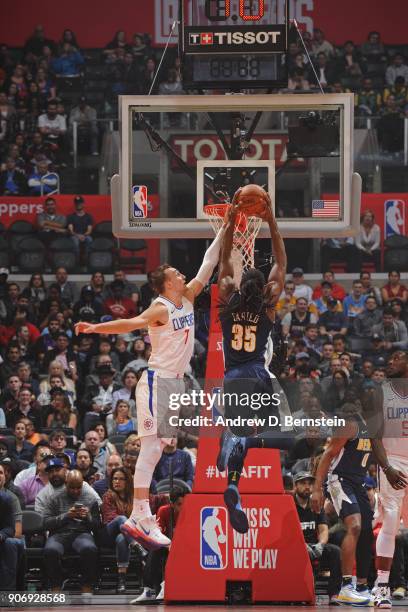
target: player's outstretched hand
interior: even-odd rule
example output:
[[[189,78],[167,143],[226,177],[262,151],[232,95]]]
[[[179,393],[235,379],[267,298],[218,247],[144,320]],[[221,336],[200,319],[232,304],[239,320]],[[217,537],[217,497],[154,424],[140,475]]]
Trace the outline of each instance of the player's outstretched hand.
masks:
[[[386,470],[385,475],[388,481],[394,489],[399,490],[404,489],[408,484],[407,475],[395,468],[390,467]]]
[[[232,206],[231,208],[236,211],[239,207],[239,201],[242,188],[239,188],[235,193],[233,197],[232,204],[231,202]]]
[[[231,205],[225,214],[224,221],[224,226],[227,225],[230,220],[235,218],[238,212],[239,208],[239,198],[241,190],[241,188],[240,188],[235,192]]]
[[[95,329],[95,325],[88,323],[84,322],[80,322],[75,325],[75,334],[78,335],[82,333],[87,334],[89,334],[94,333]]]
[[[270,196],[268,192],[265,192],[265,208],[262,214],[260,215],[263,220],[267,221],[274,218],[272,203],[271,197]]]
[[[316,513],[320,513],[323,507],[324,499],[323,489],[314,489],[310,498],[310,503],[312,511]]]

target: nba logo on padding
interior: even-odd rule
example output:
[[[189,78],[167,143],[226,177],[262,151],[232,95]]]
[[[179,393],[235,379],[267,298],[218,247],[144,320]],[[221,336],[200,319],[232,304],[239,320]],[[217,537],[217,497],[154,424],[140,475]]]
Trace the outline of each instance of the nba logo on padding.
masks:
[[[132,215],[133,218],[146,218],[148,209],[147,194],[147,187],[142,185],[136,185],[132,187],[133,192]]]
[[[205,507],[201,509],[200,518],[200,564],[203,569],[210,570],[222,570],[226,568],[228,563],[228,530],[227,513],[225,507]]]
[[[385,224],[384,222],[385,232],[385,239],[394,235],[405,235],[405,215],[406,201],[399,199],[395,200],[386,200],[384,204]]]

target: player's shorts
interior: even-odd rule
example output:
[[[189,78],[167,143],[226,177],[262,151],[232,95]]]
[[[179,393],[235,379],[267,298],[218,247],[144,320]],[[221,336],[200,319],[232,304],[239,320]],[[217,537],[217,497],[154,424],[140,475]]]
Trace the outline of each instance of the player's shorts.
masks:
[[[279,401],[272,396],[276,393],[283,392],[276,378],[267,370],[263,362],[254,362],[245,364],[227,371],[224,378],[224,396],[225,418],[230,419],[240,419],[240,425],[229,427],[235,434],[241,436],[248,436],[257,432],[260,426],[255,427],[247,424],[248,419],[256,419],[260,422],[265,421],[266,427],[263,429],[274,429],[279,430]],[[269,426],[271,422],[277,423],[273,426]]]
[[[365,487],[363,482],[358,482],[351,480],[333,474],[328,478],[327,488],[327,492],[338,516],[342,519],[353,514],[361,514],[361,524],[363,529],[371,529],[373,514]]]
[[[395,511],[402,519],[405,527],[408,527],[408,487],[401,490],[396,490],[392,488],[387,479],[385,474],[380,469],[379,480],[379,495],[382,512],[387,511]],[[388,463],[408,476],[408,460],[397,456],[388,455]]]
[[[185,391],[185,385],[183,376],[178,378],[164,375],[156,370],[148,369],[143,372],[141,377],[137,384],[136,391],[136,407],[138,427],[138,436],[156,435],[161,438],[166,442],[177,435],[177,418],[180,408],[176,408],[177,400]]]

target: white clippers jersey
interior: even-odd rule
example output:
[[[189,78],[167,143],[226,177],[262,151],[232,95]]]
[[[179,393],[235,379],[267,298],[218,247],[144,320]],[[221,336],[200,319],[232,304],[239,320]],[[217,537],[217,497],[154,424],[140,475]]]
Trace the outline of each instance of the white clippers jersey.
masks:
[[[182,305],[178,308],[172,301],[160,295],[153,303],[159,303],[163,304],[167,307],[169,318],[168,322],[164,325],[155,327],[149,327],[148,330],[152,348],[152,352],[148,364],[150,368],[176,375],[183,376],[189,364],[193,354],[194,344],[194,311],[193,304],[183,296],[182,301]]]
[[[396,390],[392,387],[392,382],[386,382],[383,386],[384,401],[383,405],[384,419],[384,428],[383,441],[384,447],[389,455],[402,457],[408,460],[408,397],[404,397],[398,394]]]

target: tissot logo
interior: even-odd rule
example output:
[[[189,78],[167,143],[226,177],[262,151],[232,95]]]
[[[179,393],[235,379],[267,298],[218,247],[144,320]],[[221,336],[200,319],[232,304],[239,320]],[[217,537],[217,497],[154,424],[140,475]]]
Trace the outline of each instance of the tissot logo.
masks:
[[[203,45],[212,45],[213,43],[213,34],[211,33],[202,33],[200,36],[200,43]]]
[[[244,32],[240,31],[236,31],[232,32],[205,32],[189,33],[189,41],[190,45],[211,45],[213,44],[222,46],[227,45],[252,45],[256,44],[261,45],[276,45],[279,41],[279,37],[281,37],[282,33],[277,31],[264,31],[256,32],[248,31]]]
[[[286,48],[286,30],[284,25],[275,25],[253,26],[236,26],[186,26],[184,30],[184,51],[196,54],[229,53],[240,53],[244,52],[265,53],[285,52]]]

